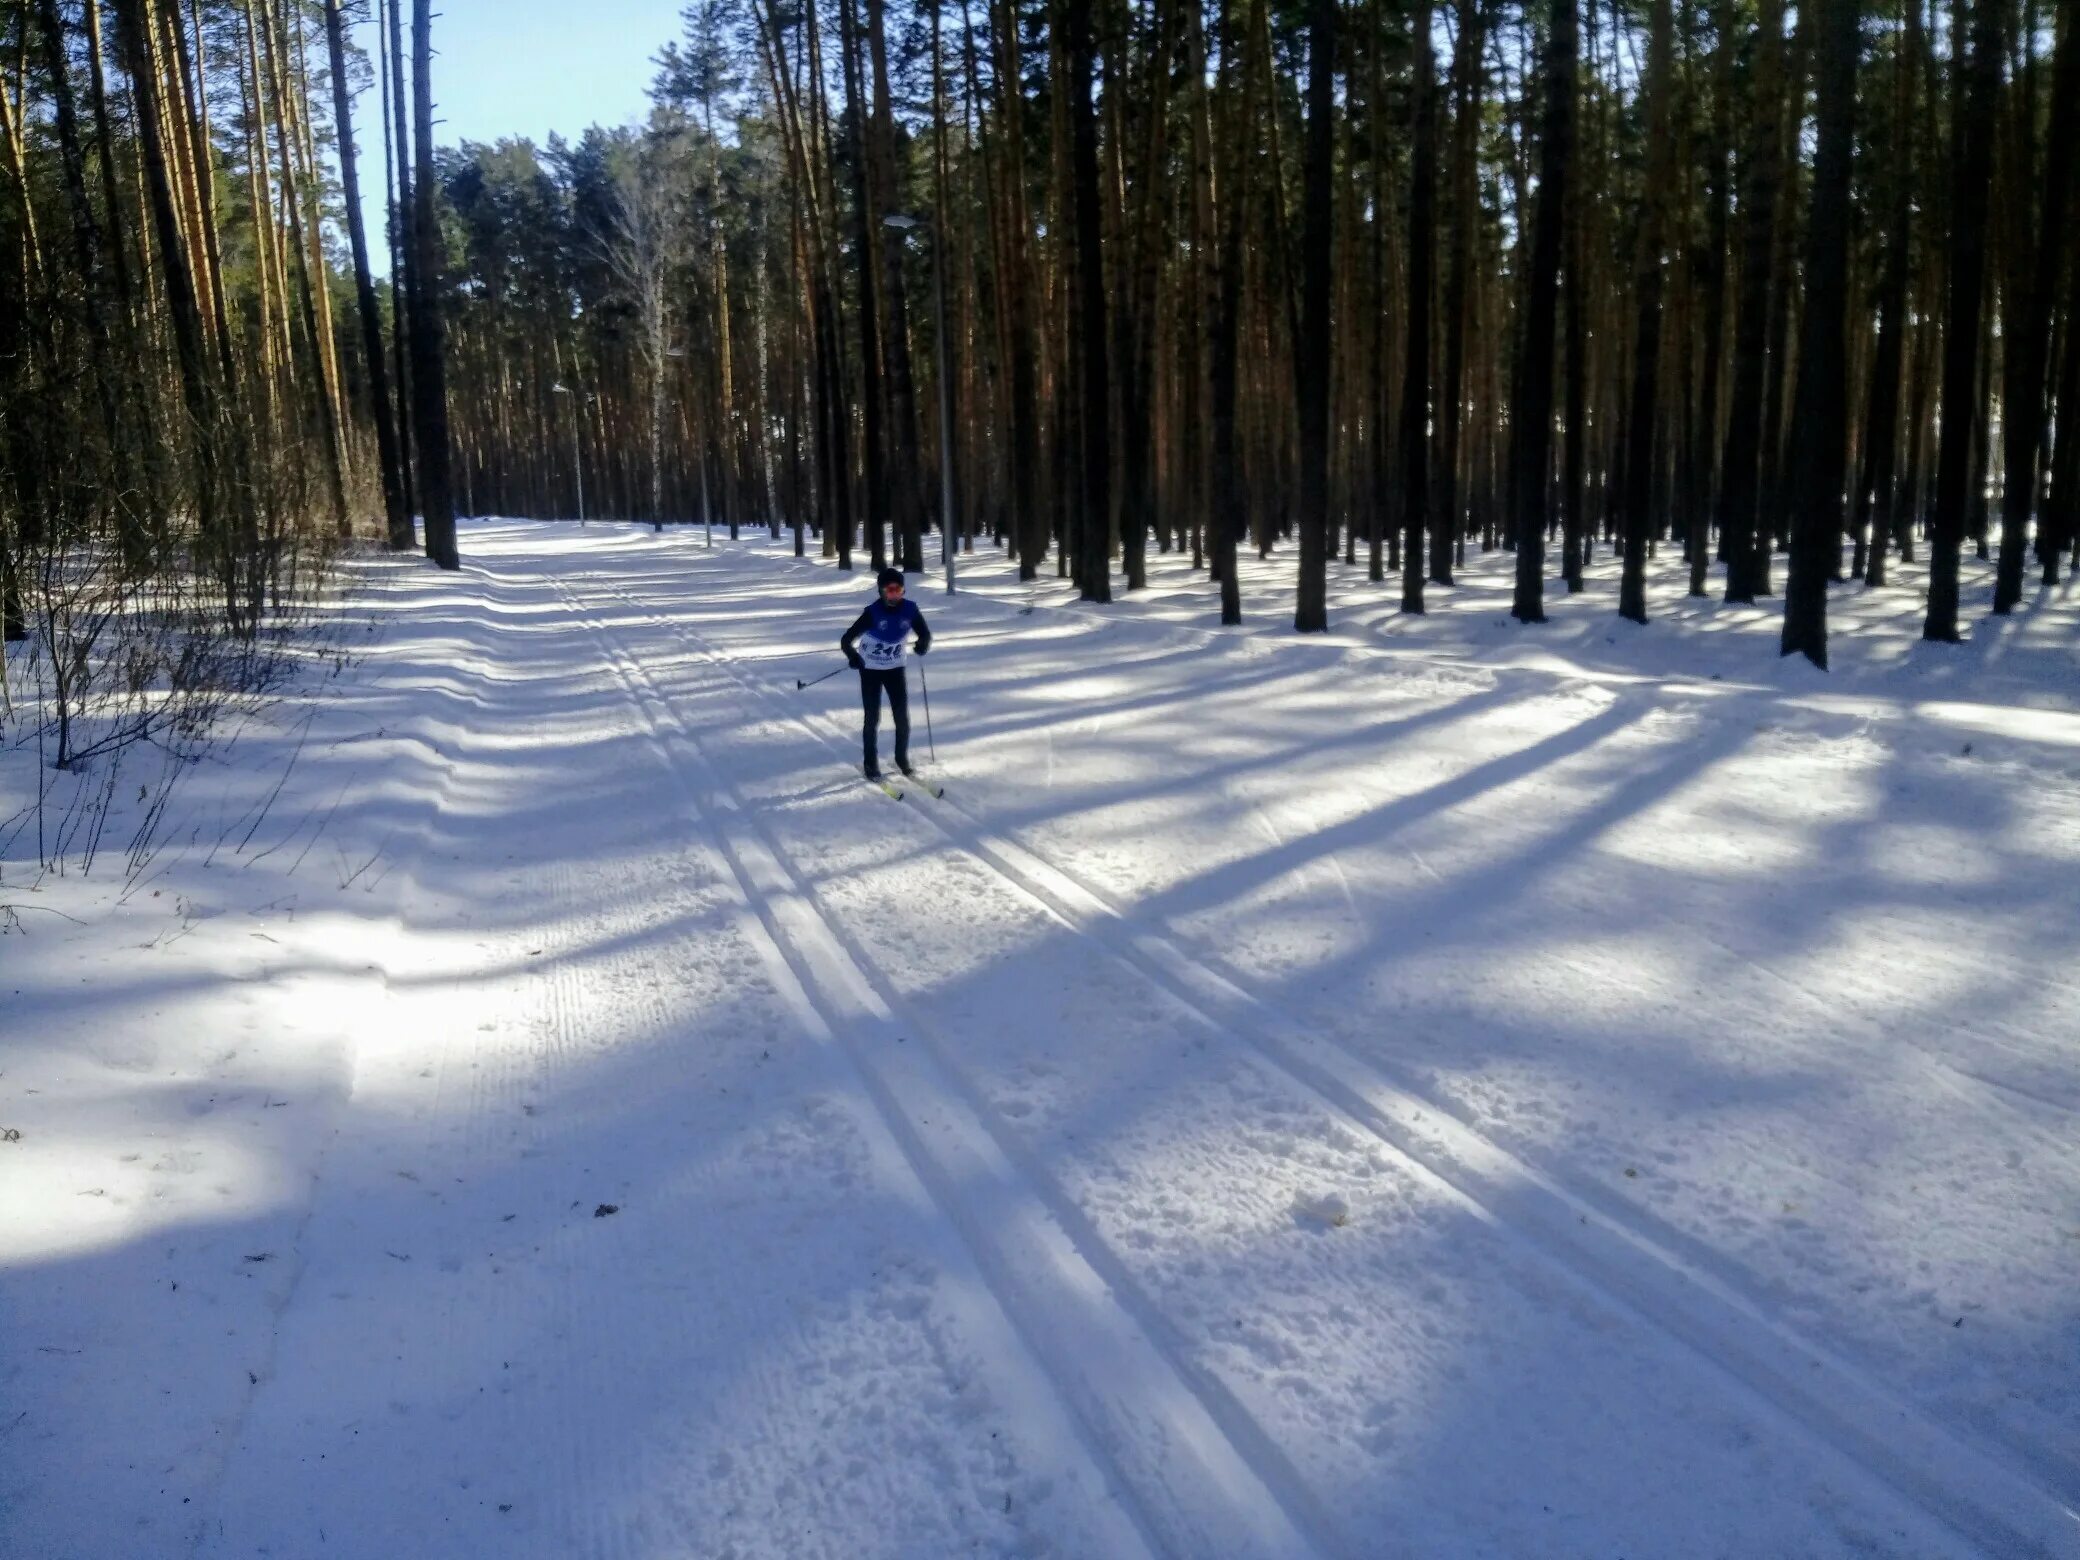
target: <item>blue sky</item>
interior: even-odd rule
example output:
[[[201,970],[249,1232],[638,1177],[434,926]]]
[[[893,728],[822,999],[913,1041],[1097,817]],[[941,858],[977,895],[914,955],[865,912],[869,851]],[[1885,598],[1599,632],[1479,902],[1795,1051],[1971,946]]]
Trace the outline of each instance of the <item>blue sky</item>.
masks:
[[[438,0],[433,26],[436,138],[443,144],[525,135],[542,144],[552,130],[571,138],[590,123],[618,124],[645,116],[653,55],[679,32],[679,0]],[[377,267],[385,269],[379,97],[372,87],[355,105],[357,139],[364,165],[364,209]],[[374,26],[357,29],[359,42],[374,55]],[[405,17],[409,47],[409,8]]]

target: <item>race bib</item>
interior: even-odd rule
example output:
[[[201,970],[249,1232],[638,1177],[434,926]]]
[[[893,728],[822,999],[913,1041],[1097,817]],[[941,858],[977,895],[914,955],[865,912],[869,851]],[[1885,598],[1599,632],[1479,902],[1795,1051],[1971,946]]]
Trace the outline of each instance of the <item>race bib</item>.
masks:
[[[862,657],[869,667],[876,670],[889,670],[901,667],[904,659],[904,644],[902,640],[888,641],[869,635],[861,638],[858,642]]]

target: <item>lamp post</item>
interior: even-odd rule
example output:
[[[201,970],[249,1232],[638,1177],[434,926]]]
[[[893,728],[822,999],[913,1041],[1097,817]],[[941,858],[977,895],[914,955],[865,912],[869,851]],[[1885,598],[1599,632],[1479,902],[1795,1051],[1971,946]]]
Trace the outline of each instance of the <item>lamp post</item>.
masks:
[[[955,594],[955,534],[956,528],[953,463],[953,430],[944,291],[944,269],[941,233],[925,219],[904,213],[888,213],[881,218],[885,226],[904,231],[930,226],[932,233],[932,264],[935,308],[942,495],[942,547],[947,595]]]
[[[552,387],[555,394],[573,397],[572,433],[573,463],[576,480],[578,516],[582,527],[586,521],[581,458],[579,442],[579,423],[582,413],[582,405],[574,391],[560,382],[555,382]]]

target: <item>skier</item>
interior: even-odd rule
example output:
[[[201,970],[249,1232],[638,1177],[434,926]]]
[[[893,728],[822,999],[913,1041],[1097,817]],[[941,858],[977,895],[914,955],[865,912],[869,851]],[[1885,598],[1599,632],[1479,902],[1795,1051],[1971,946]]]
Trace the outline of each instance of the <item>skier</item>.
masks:
[[[915,773],[907,755],[910,731],[904,663],[905,642],[914,630],[918,655],[928,652],[932,636],[922,614],[904,595],[905,587],[901,571],[886,567],[877,576],[878,598],[867,606],[841,637],[840,644],[849,665],[860,673],[864,719],[863,734],[864,772],[869,779],[879,781],[878,732],[882,694],[886,693],[893,719],[896,766],[906,777]]]

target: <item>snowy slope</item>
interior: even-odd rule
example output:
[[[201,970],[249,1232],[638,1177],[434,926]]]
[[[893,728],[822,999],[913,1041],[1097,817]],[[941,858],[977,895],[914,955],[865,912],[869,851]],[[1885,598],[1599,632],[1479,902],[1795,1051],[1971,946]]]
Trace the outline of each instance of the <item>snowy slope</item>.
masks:
[[[1355,577],[1332,595],[1332,636],[1286,634],[1281,565],[1247,564],[1243,631],[1209,629],[1205,586],[1165,559],[1147,595],[1097,610],[980,554],[953,601],[919,581],[943,799],[892,803],[852,778],[858,705],[847,676],[806,691],[867,587],[762,539],[704,550],[699,535],[476,522],[460,578],[372,561],[361,600],[385,625],[363,660],[186,783],[187,843],[123,906],[94,878],[0,889],[4,900],[64,910],[0,944],[0,1232],[0,1554],[2080,1555],[2080,1391],[2072,1367],[2080,1277],[2080,989],[2071,980],[2080,824],[2080,673],[2070,592],[1958,649],[1915,646],[1904,593],[1844,594],[1832,678],[1775,660],[1767,613],[1658,600],[1671,619],[1641,632],[1585,598],[1534,632],[1501,625],[1492,560],[1412,624]],[[301,754],[249,845],[209,848],[275,786],[306,718]]]

